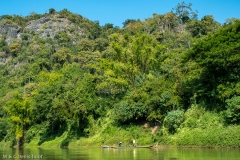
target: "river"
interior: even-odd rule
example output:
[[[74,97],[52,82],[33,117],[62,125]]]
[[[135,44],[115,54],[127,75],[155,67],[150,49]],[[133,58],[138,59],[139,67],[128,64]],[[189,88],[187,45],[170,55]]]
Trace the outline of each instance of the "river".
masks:
[[[39,160],[37,159],[46,160],[240,160],[240,149],[205,149],[196,148],[192,149],[186,148],[170,148],[160,149],[140,148],[118,149],[108,148],[104,149],[100,148],[83,148],[72,148],[68,149],[50,148],[26,148],[17,150],[13,148],[0,148],[0,160],[10,159],[19,160]]]

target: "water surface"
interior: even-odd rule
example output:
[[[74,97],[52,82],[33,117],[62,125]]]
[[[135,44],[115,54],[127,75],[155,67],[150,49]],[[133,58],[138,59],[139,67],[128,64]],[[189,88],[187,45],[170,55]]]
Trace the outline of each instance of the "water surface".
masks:
[[[107,148],[104,149],[100,148],[88,148],[72,148],[68,149],[50,148],[27,148],[16,150],[18,149],[6,148],[0,148],[0,160],[8,159],[21,160],[35,160],[39,159],[44,160],[240,160],[240,149],[202,149],[196,148],[198,149],[174,148],[160,149],[138,148],[119,149]]]

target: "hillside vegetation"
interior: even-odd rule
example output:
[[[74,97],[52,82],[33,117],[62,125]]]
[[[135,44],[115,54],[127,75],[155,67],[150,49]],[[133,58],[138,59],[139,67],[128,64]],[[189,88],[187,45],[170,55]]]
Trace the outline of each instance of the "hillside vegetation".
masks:
[[[233,18],[229,19],[222,25],[214,20],[213,15],[207,15],[198,21],[196,12],[192,11],[191,5],[183,2],[177,5],[172,11],[165,14],[155,14],[144,20],[126,19],[123,28],[115,27],[110,23],[100,26],[98,21],[91,21],[77,14],[72,13],[66,9],[56,12],[52,7],[48,13],[41,15],[33,12],[28,16],[24,17],[16,15],[2,15],[0,21],[0,146],[82,146],[108,144],[112,145],[122,141],[124,145],[131,145],[132,139],[136,139],[138,145],[154,144],[163,145],[194,146],[219,146],[240,147],[240,20]]]

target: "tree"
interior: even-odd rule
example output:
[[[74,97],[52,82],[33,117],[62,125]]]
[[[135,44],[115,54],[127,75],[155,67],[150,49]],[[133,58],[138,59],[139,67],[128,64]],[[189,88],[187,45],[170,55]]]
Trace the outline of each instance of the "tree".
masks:
[[[215,21],[213,16],[211,15],[208,15],[204,16],[201,20],[202,28],[201,33],[204,35],[208,34],[207,33],[216,31],[220,26],[220,23],[219,23]]]
[[[194,45],[191,50],[188,51],[185,58],[189,61],[192,60],[196,63],[198,72],[198,76],[194,75],[191,76],[195,78],[185,83],[187,84],[191,84],[192,95],[197,94],[198,101],[205,101],[203,102],[211,105],[207,106],[212,109],[216,109],[220,110],[224,109],[225,100],[237,94],[235,90],[240,77],[240,58],[239,54],[240,32],[240,21],[236,21],[235,23],[228,26],[219,30],[215,34],[211,34]],[[194,72],[192,71],[188,74],[193,74]]]
[[[18,42],[13,42],[9,47],[10,51],[13,56],[17,56],[19,51],[21,47],[21,44]]]
[[[105,38],[96,38],[95,41],[94,50],[96,51],[100,51],[101,52],[105,50],[109,44],[109,41]]]
[[[139,18],[138,20],[132,19],[128,19],[124,21],[123,24],[123,28],[124,28],[128,25],[132,23],[139,22],[140,22]]]
[[[230,99],[227,99],[226,101],[227,105],[226,106],[227,110],[224,113],[226,119],[228,123],[232,123],[239,124],[240,122],[240,96],[235,96]]]
[[[54,39],[56,39],[61,46],[66,47],[70,45],[70,42],[71,38],[67,33],[63,31],[64,32],[59,32],[55,35]]]
[[[174,110],[170,112],[169,111],[166,117],[165,118],[164,123],[165,127],[167,127],[169,129],[170,133],[174,133],[176,132],[178,128],[184,120],[184,112],[181,110]]]
[[[56,53],[53,54],[53,58],[54,62],[59,63],[61,65],[65,64],[63,63],[71,62],[71,50],[67,48],[63,48],[59,49]]]
[[[94,48],[94,41],[92,40],[90,40],[86,38],[83,39],[77,43],[77,49],[80,51],[91,51],[92,52]]]
[[[201,37],[201,35],[207,35],[207,33],[214,32],[220,27],[220,23],[219,23],[215,21],[213,16],[211,15],[207,15],[203,17],[200,21],[192,19],[187,22],[187,29],[191,32],[192,36],[197,37]]]
[[[106,23],[103,27],[104,30],[107,30],[113,28],[113,24],[111,23]]]
[[[5,108],[7,112],[9,117],[9,122],[12,124],[11,129],[14,133],[15,131],[15,137],[17,145],[17,147],[21,146],[24,142],[24,135],[25,131],[32,121],[32,103],[31,99],[23,99],[21,95],[19,93],[15,93],[13,99],[7,102],[7,104]]]
[[[49,10],[49,14],[54,14],[56,12],[54,8],[50,8]]]
[[[155,49],[160,49],[157,47],[159,47],[155,39],[151,36],[146,34],[143,34],[136,37],[133,42],[132,45],[131,51],[133,55],[133,60],[135,64],[136,65],[137,65],[139,69],[142,73],[147,73],[151,70],[154,70],[154,67],[156,67],[156,56],[157,50]]]
[[[49,121],[49,123],[51,127],[49,132],[54,133],[55,133],[59,130],[59,126],[63,124],[66,121],[64,121],[67,116],[67,115],[63,116],[64,110],[68,106],[64,105],[62,94],[64,91],[63,85],[61,80],[63,75],[59,73],[55,72],[50,73],[42,71],[38,76],[37,78],[39,83],[38,87],[35,92],[33,96],[33,100],[35,101],[33,108],[34,118],[34,122],[40,124],[45,121]]]
[[[193,12],[191,7],[192,5],[191,3],[187,4],[184,2],[180,3],[178,3],[178,5],[174,8],[172,10],[173,13],[177,15],[181,24],[185,23],[190,19],[195,19],[196,21],[198,14],[197,16],[198,11]]]
[[[236,21],[239,21],[240,19],[238,18],[227,18],[225,23],[223,24],[226,25],[232,24]]]

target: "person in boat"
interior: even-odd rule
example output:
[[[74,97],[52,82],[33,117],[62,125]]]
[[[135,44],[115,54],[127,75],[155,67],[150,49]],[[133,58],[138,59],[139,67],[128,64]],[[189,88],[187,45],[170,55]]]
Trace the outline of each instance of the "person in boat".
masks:
[[[119,147],[123,146],[122,145],[122,142],[119,142]]]
[[[134,138],[133,141],[133,146],[136,146],[136,142]]]

